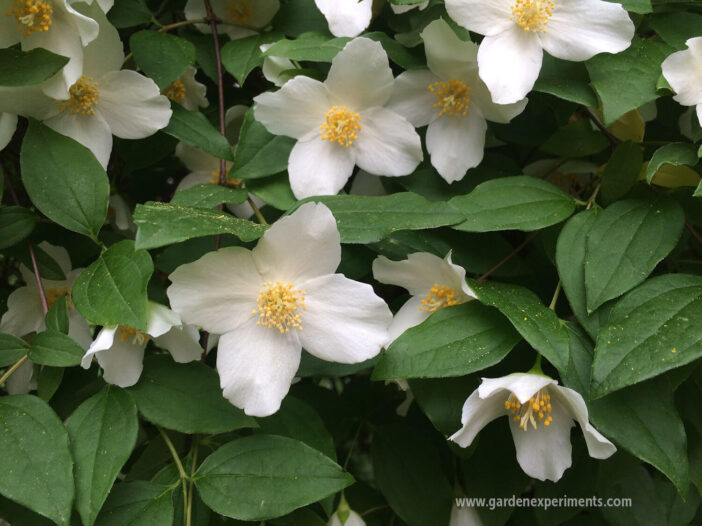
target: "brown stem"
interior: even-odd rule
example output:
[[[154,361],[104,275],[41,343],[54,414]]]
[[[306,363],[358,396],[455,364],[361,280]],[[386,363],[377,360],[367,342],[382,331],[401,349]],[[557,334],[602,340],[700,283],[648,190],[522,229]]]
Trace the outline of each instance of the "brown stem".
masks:
[[[526,239],[509,254],[502,260],[489,270],[477,279],[477,281],[482,281],[484,280],[500,268],[523,249],[541,230],[536,230],[529,235]]]
[[[695,238],[701,245],[702,243],[702,235],[699,234],[692,225],[692,224],[687,221],[686,220],[685,224],[688,229]]]

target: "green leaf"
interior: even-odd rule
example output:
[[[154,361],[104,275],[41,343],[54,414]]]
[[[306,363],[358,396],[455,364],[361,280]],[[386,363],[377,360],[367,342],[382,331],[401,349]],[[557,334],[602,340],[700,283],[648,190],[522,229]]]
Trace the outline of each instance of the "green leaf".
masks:
[[[71,447],[75,464],[76,508],[80,515],[84,526],[92,526],[110,491],[114,482],[122,467],[128,459],[136,443],[138,427],[137,409],[131,397],[123,390],[118,387],[108,385],[100,392],[82,403],[73,413],[69,419],[66,427],[71,441]]]
[[[538,78],[534,86],[534,90],[543,93],[548,93],[562,99],[595,108],[599,105],[595,93],[589,84],[590,80],[587,70],[583,64],[578,62],[573,62],[557,59],[548,54],[544,54],[542,67]]]
[[[583,157],[595,154],[603,150],[608,147],[609,143],[606,137],[600,132],[593,129],[589,120],[585,119],[580,119],[561,128],[554,133],[546,142],[542,144],[541,149],[546,152],[563,157]]]
[[[65,273],[58,263],[50,256],[38,245],[34,245],[33,249],[40,274],[43,279],[61,281],[67,280]],[[19,244],[5,251],[6,254],[19,260],[28,269],[32,269],[32,263],[27,244]]]
[[[23,183],[32,202],[45,215],[65,228],[88,236],[95,239],[106,218],[109,192],[109,185],[106,173],[92,153],[86,148],[74,140],[54,131],[38,121],[30,119],[29,128],[23,140],[20,160]]]
[[[684,213],[681,207],[671,199],[662,198],[653,200],[644,200],[634,199],[617,202],[607,208],[597,219],[590,229],[587,236],[587,251],[585,261],[585,283],[588,312],[592,312],[605,302],[621,295],[643,281],[662,259],[666,257],[675,246],[683,228],[684,222]]]
[[[465,215],[466,220],[453,228],[460,230],[474,232],[483,232],[516,229],[526,231],[532,231],[552,225],[564,220],[573,213],[575,206],[573,198],[552,184],[542,180],[526,176],[515,176],[489,180],[479,185],[469,194],[452,198],[450,204]]]
[[[702,197],[702,183],[701,181],[697,188],[693,194],[694,197]]]
[[[142,30],[131,35],[129,39],[130,48],[137,64],[147,76],[153,79],[160,89],[165,89],[182,75],[188,67],[195,62],[196,54],[195,46],[187,40],[165,32]]]
[[[669,164],[675,166],[683,165],[693,167],[697,164],[699,160],[695,146],[693,144],[677,142],[679,143],[670,143],[656,150],[649,163],[646,170],[646,179],[649,184],[653,181],[654,177],[660,168],[665,164]]]
[[[452,434],[460,427],[462,408],[467,398],[478,386],[479,382],[476,375],[462,377],[435,379],[413,379],[409,381],[410,390],[423,412],[440,432],[447,436]]]
[[[40,370],[37,379],[37,395],[44,401],[49,402],[60,386],[63,379],[64,368],[58,367],[43,366]]]
[[[145,359],[144,370],[138,383],[129,390],[144,418],[163,427],[189,434],[198,433],[223,433],[246,427],[256,427],[256,422],[223,398],[216,372],[199,361],[186,364],[176,364],[170,356],[155,356]]]
[[[423,53],[418,53],[409,49],[396,40],[385,33],[380,31],[363,34],[362,36],[381,43],[390,60],[401,67],[406,70],[417,69],[426,69],[426,60]]]
[[[591,378],[591,368],[593,356],[593,346],[591,342],[577,324],[569,322],[567,326],[569,333],[570,346],[569,347],[569,355],[567,368],[561,374],[561,379],[564,385],[577,391],[587,400],[589,399],[590,384]]]
[[[691,362],[702,356],[702,277],[682,274],[668,274],[651,279],[622,298],[611,312],[609,324],[600,330],[597,340],[592,376],[592,396],[596,398],[625,387],[642,381]]]
[[[240,520],[265,520],[283,515],[303,506],[316,502],[343,489],[353,483],[353,477],[344,471],[333,461],[318,451],[296,440],[284,437],[269,435],[256,435],[231,441],[207,457],[195,474],[195,482],[203,501],[217,513]]]
[[[56,367],[67,367],[79,365],[85,352],[74,340],[65,334],[51,329],[37,334],[33,340],[28,354],[30,359],[36,363]]]
[[[214,184],[202,184],[177,192],[169,204],[189,207],[206,208],[211,208],[223,203],[230,203],[239,204],[244,202],[247,198],[248,192],[243,189],[236,189]]]
[[[281,173],[261,179],[252,179],[246,182],[246,186],[249,191],[269,205],[280,210],[287,211],[296,205],[297,201],[292,192],[288,178],[287,173]]]
[[[66,294],[63,294],[48,311],[45,319],[47,328],[55,332],[58,332],[67,335],[69,330],[68,306]]]
[[[481,370],[500,362],[521,339],[507,320],[494,309],[484,306],[475,300],[464,304],[439,310],[419,325],[409,329],[389,346],[374,369],[372,377],[375,381],[399,378],[431,378],[463,375]]]
[[[683,50],[687,47],[685,43],[689,38],[700,36],[700,27],[702,27],[702,15],[696,13],[689,10],[664,13],[658,13],[651,16],[647,20],[650,25],[666,43],[679,50]]]
[[[141,249],[151,249],[197,237],[226,233],[233,234],[243,241],[252,241],[259,238],[266,231],[267,226],[240,219],[218,210],[180,206],[175,204],[155,202],[137,205],[133,216],[135,224],[139,227],[136,238],[136,246]]]
[[[29,345],[23,340],[10,334],[0,333],[0,367],[5,367],[13,364],[23,357],[29,351]]]
[[[234,155],[234,161],[230,169],[228,177],[244,179],[259,178],[273,175],[286,170],[288,165],[288,157],[297,140],[281,135],[274,135],[268,132],[264,126],[254,118],[253,108],[247,111],[242,125],[238,143]]]
[[[163,131],[179,140],[196,147],[209,154],[220,159],[233,160],[232,149],[228,141],[210,122],[203,114],[197,111],[188,111],[178,104],[172,104],[173,114],[167,127]]]
[[[95,524],[97,526],[169,526],[173,524],[173,489],[150,482],[138,481],[136,482],[117,484],[111,492]]]
[[[347,37],[332,38],[328,34],[324,33],[308,32],[301,35],[293,40],[282,39],[277,42],[264,53],[265,56],[281,57],[301,61],[326,62],[331,62],[336,55],[351,39]]]
[[[52,77],[68,63],[69,58],[55,54],[43,48],[36,48],[26,52],[11,48],[0,49],[0,86],[16,87],[21,86],[37,85]]]
[[[261,35],[254,35],[248,37],[229,41],[221,48],[221,54],[222,64],[227,71],[232,74],[239,84],[243,85],[251,71],[263,64],[264,56],[260,49],[261,44],[268,39]]]
[[[483,304],[494,306],[509,318],[512,324],[530,345],[547,359],[560,371],[566,370],[569,353],[569,334],[563,323],[553,311],[544,306],[536,295],[528,289],[515,285],[486,281],[479,282],[469,279],[469,285]]]
[[[112,246],[84,271],[79,276],[72,288],[72,299],[79,312],[89,321],[95,324],[107,326],[126,325],[142,331],[146,330],[147,300],[146,287],[153,271],[153,265],[150,255],[145,250],[135,250],[134,241],[122,241]]]
[[[606,165],[602,174],[600,196],[605,203],[611,203],[621,198],[635,185],[638,180],[643,162],[643,155],[640,146],[630,141],[618,145]]]
[[[651,4],[651,0],[606,0],[606,1],[618,3],[622,4],[625,9],[632,12],[640,14],[652,13],[653,9]]]
[[[19,206],[8,206],[0,208],[0,250],[14,245],[31,234],[39,220],[36,214],[30,210]]]
[[[60,526],[68,526],[70,522],[71,508],[74,492],[72,461],[69,449],[69,439],[63,424],[47,403],[34,396],[28,395],[11,395],[0,398],[0,473],[0,494],[50,519]]]
[[[115,3],[109,11],[107,15],[108,20],[118,29],[132,27],[150,22],[152,15],[150,11],[142,0],[121,0]]]

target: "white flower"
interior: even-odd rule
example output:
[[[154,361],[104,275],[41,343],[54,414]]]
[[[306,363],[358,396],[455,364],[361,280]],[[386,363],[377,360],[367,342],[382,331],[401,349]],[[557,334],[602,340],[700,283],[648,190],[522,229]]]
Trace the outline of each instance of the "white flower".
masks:
[[[419,10],[424,10],[428,6],[429,2],[428,0],[419,4],[409,5],[399,5],[391,4],[392,11],[396,14],[401,14],[409,11],[416,8],[419,8]]]
[[[405,117],[416,127],[427,126],[426,145],[431,157],[431,163],[448,183],[462,179],[468,169],[477,166],[482,161],[488,120],[505,124],[523,111],[527,103],[526,98],[510,105],[498,105],[493,103],[489,91],[478,75],[478,45],[460,40],[444,20],[438,19],[426,26],[421,35],[424,42],[429,70],[414,70],[404,72],[396,79],[392,97],[388,107]]]
[[[348,515],[345,521],[343,523],[339,516],[339,512],[337,511],[331,516],[326,526],[366,526],[366,524],[359,514],[352,510],[348,510]]]
[[[374,175],[399,176],[410,174],[422,159],[421,142],[412,125],[397,113],[383,107],[390,99],[394,81],[386,53],[380,44],[365,38],[356,38],[348,43],[333,59],[327,80],[323,83],[305,76],[298,76],[290,80],[278,92],[261,94],[255,98],[254,115],[271,133],[290,136],[298,140],[289,157],[288,170],[293,193],[299,199],[316,195],[333,195],[339,192],[352,174],[355,165]]]
[[[15,132],[17,124],[17,115],[10,113],[0,113],[0,150],[4,149],[10,141]]]
[[[243,38],[257,34],[269,24],[279,9],[280,5],[279,0],[211,0],[211,4],[214,15],[225,23],[218,25],[218,31],[226,34],[233,40]],[[188,0],[184,12],[186,20],[196,20],[206,18],[207,12],[203,0]],[[211,32],[210,24],[196,24],[196,28],[202,32],[207,33]]]
[[[398,311],[395,315],[389,329],[390,342],[394,341],[406,330],[421,323],[437,310],[472,300],[476,297],[465,281],[466,270],[451,262],[451,251],[443,259],[433,254],[425,252],[409,254],[408,259],[401,261],[392,261],[383,256],[377,257],[372,264],[374,279],[382,283],[397,285],[407,289],[411,297]]]
[[[315,0],[315,4],[325,17],[328,23],[330,32],[337,37],[355,37],[368,27],[372,16],[372,10],[373,0]]]
[[[282,73],[296,68],[294,65],[289,59],[275,56],[265,56],[262,67],[262,72],[265,78],[278,87],[282,87],[289,78],[288,76]],[[275,44],[272,43],[260,45],[260,50],[264,53]]]
[[[695,37],[685,41],[688,49],[676,52],[668,56],[661,65],[663,75],[675,92],[674,100],[685,106],[696,106],[697,117],[702,126],[702,37]]]
[[[391,314],[386,304],[375,295],[370,285],[353,281],[340,274],[334,274],[341,257],[340,239],[335,220],[328,208],[322,204],[306,203],[292,214],[279,220],[266,232],[252,251],[239,247],[229,247],[207,254],[195,262],[178,267],[170,276],[172,284],[167,291],[172,307],[188,323],[199,325],[209,332],[221,335],[218,346],[217,365],[224,397],[250,415],[265,416],[275,413],[287,393],[300,363],[302,347],[320,359],[341,363],[358,363],[376,356],[387,339],[387,328],[391,320]]]
[[[5,386],[7,393],[11,395],[16,394],[26,394],[38,387],[37,379],[34,374],[34,363],[30,360],[26,360],[7,380]]]
[[[123,387],[129,387],[137,382],[142,372],[144,351],[150,338],[153,338],[155,344],[169,351],[177,363],[185,363],[199,359],[202,354],[202,349],[199,344],[199,333],[195,327],[183,324],[179,316],[164,306],[149,301],[146,333],[127,326],[104,327],[92,343],[83,358],[81,365],[86,369],[90,367],[94,355],[104,372],[104,381]]]
[[[462,428],[448,439],[463,447],[468,447],[482,428],[494,419],[509,414],[509,422],[516,449],[517,459],[524,472],[531,477],[541,480],[558,481],[571,463],[570,429],[576,420],[583,431],[590,456],[599,459],[609,458],[616,450],[615,446],[595,429],[588,421],[588,411],[582,396],[574,390],[559,386],[556,380],[539,374],[518,373],[494,379],[483,378],[480,386],[467,399],[462,410]]]
[[[131,209],[124,199],[118,194],[109,195],[108,217],[114,224],[117,229],[125,232],[136,233],[137,228],[133,220]]]
[[[572,61],[584,61],[601,52],[617,53],[629,47],[634,34],[634,25],[622,5],[602,0],[446,0],[447,13],[458,23],[471,31],[484,35],[477,57],[481,77],[489,89],[494,102],[502,104],[513,103],[525,97],[534,85],[541,69],[543,49],[556,58]]]
[[[192,111],[196,110],[200,107],[205,108],[209,106],[209,102],[206,97],[206,86],[195,79],[197,69],[190,65],[181,76],[162,91],[163,94],[173,101],[181,105],[187,110]]]
[[[484,526],[475,508],[468,506],[463,506],[459,507],[454,503],[451,510],[449,526]]]

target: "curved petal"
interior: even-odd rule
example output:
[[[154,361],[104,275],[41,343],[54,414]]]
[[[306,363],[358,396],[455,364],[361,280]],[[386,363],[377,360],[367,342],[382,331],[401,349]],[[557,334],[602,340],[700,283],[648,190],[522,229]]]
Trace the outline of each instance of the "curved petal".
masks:
[[[487,87],[478,77],[471,85],[470,98],[471,102],[485,119],[492,122],[503,123],[508,123],[515,117],[523,112],[528,102],[527,97],[521,100],[511,104],[495,104]]]
[[[505,406],[504,406],[507,396],[501,393],[497,393],[488,397],[481,397],[476,389],[467,399],[463,405],[461,421],[463,427],[447,439],[456,443],[463,448],[470,446],[477,435],[486,425],[497,418],[506,414]]]
[[[155,338],[167,333],[172,328],[176,326],[180,326],[182,323],[180,318],[177,314],[167,307],[149,300],[147,310],[147,326],[146,333],[150,336]]]
[[[37,380],[34,376],[34,364],[31,360],[27,360],[7,379],[5,387],[9,395],[20,394],[26,394],[37,388]]]
[[[431,312],[422,309],[423,306],[422,301],[424,298],[420,296],[413,296],[396,312],[388,329],[389,339],[386,348],[408,329],[420,324],[430,316]]]
[[[200,171],[196,171],[188,174],[180,181],[175,190],[175,193],[182,191],[197,185],[208,184],[212,183],[213,171],[204,172]]]
[[[239,139],[241,127],[245,118],[246,113],[249,109],[249,107],[244,105],[235,105],[226,110],[225,116],[225,135],[231,144],[236,144]]]
[[[91,115],[71,114],[67,112],[63,112],[45,121],[47,126],[62,134],[72,138],[87,148],[92,152],[103,167],[106,168],[111,154],[113,141],[110,127],[105,121],[100,114]]]
[[[92,342],[92,337],[90,329],[90,325],[75,309],[71,309],[68,314],[69,318],[69,330],[68,335],[80,345],[84,350],[89,348]]]
[[[41,241],[38,245],[45,252],[57,263],[66,276],[71,272],[72,266],[70,256],[65,247],[51,244],[45,241]]]
[[[478,389],[480,396],[484,398],[500,391],[508,391],[514,394],[522,404],[529,400],[534,394],[544,387],[557,384],[556,380],[545,376],[527,373],[515,373],[503,377],[491,379],[489,378],[483,378],[481,384]]]
[[[195,77],[197,70],[194,66],[189,66],[181,76],[179,80],[183,83],[185,90],[185,97],[181,104],[189,111],[194,111],[201,107],[205,108],[209,106],[209,102],[206,96],[207,89],[205,85],[197,81]]]
[[[96,358],[100,367],[104,370],[103,378],[105,382],[116,385],[123,388],[136,384],[143,370],[143,360],[146,343],[142,344],[133,344],[128,340],[123,342],[116,338],[112,345],[109,349],[96,353]]]
[[[673,53],[666,58],[661,65],[663,75],[676,93],[675,100],[683,105],[691,106],[702,103],[702,37],[689,39],[686,43],[689,49]]]
[[[455,79],[463,80],[476,75],[478,68],[477,58],[478,44],[461,40],[443,19],[437,19],[426,26],[421,34],[425,47],[428,68],[444,80]]]
[[[480,77],[487,86],[491,94],[493,102],[500,104],[509,104],[517,102],[524,98],[532,88],[540,72],[543,54],[539,39],[535,34],[525,31],[515,24],[508,30],[493,36],[488,36],[483,39],[478,52],[479,73]]]
[[[224,32],[228,35],[231,40],[236,40],[259,34],[256,30],[242,27],[234,25],[225,25],[224,28]]]
[[[315,0],[315,4],[325,17],[328,23],[330,32],[337,37],[354,37],[360,34],[369,25],[372,14],[372,0]]]
[[[10,113],[0,113],[0,150],[5,148],[12,138],[15,132],[17,125],[17,115]]]
[[[0,87],[0,112],[17,114],[24,116],[33,117],[40,120],[46,119],[58,113],[58,107],[52,98],[50,98],[42,92],[41,86],[26,86],[22,87]]]
[[[270,23],[280,7],[279,0],[250,0],[252,7],[251,19],[247,20],[246,25],[250,27],[263,28]]]
[[[97,21],[100,29],[97,37],[89,45],[84,48],[83,67],[83,73],[96,79],[109,72],[121,70],[124,59],[124,48],[118,31],[108,20],[105,14],[96,3],[89,7],[85,3],[76,2],[75,6],[85,10]]]
[[[42,307],[37,286],[25,286],[17,289],[10,294],[7,301],[7,305],[8,309],[0,319],[0,332],[7,333],[20,337],[24,336],[33,332],[39,332],[45,329],[44,317],[42,313]]]
[[[270,82],[279,87],[285,84],[288,77],[281,74],[285,71],[294,69],[294,64],[287,58],[272,56],[265,56],[262,67],[262,72],[265,78]],[[261,52],[264,52],[274,44],[272,43],[260,45]]]
[[[220,164],[218,159],[196,147],[181,142],[176,145],[175,152],[176,157],[192,172],[204,172],[210,174],[219,171]],[[180,188],[184,181],[179,184],[179,189],[184,189],[194,185],[204,183],[195,183],[191,185]],[[208,176],[208,180],[202,182],[210,182]]]
[[[446,0],[446,8],[450,17],[460,25],[474,32],[488,36],[494,35],[504,31],[514,24],[511,19],[512,14],[511,9],[512,0]]]
[[[86,16],[87,14],[77,11],[69,0],[58,0],[55,4],[58,9],[54,12],[67,15],[74,30],[72,33],[76,32],[80,37],[82,45],[86,46],[93,41],[98,36],[100,28],[98,23],[89,15],[93,15],[98,12],[94,10],[88,5],[92,2],[87,2],[85,9],[89,10],[90,14]],[[104,15],[108,10],[103,10],[100,4],[95,5],[100,9],[99,13]]]
[[[197,20],[205,18],[208,15],[203,0],[187,0],[184,10],[184,15],[187,20]],[[195,26],[198,30],[204,33],[211,33],[211,29],[208,24],[195,24]]]
[[[218,346],[217,365],[223,396],[236,406],[242,408],[247,415],[262,417],[268,416],[276,412],[289,389],[300,362],[301,354],[301,347],[297,336],[294,332],[284,335],[276,330],[257,325],[253,320],[234,331],[221,335]]]
[[[166,333],[154,338],[154,343],[160,347],[167,350],[172,356],[174,360],[179,363],[186,363],[200,359],[203,353],[203,350],[199,343],[199,332],[193,325],[185,325],[181,327],[175,325]]]
[[[81,361],[81,365],[84,369],[88,369],[92,362],[93,356],[98,353],[109,349],[113,346],[118,327],[105,327],[99,331],[95,339],[90,345]]]
[[[307,203],[301,206],[293,213],[276,221],[271,228],[266,231],[252,252],[253,259],[260,273],[266,281],[277,280],[293,283],[299,289],[303,281],[335,272],[341,260],[341,251],[340,238],[335,219],[328,207],[323,204]]]
[[[256,309],[256,300],[264,280],[258,272],[250,251],[240,247],[228,247],[205,255],[198,260],[178,267],[170,276],[171,284],[167,291],[172,309],[180,315],[184,322],[200,326],[210,332],[220,334],[231,331],[253,318],[252,310]]]
[[[416,127],[425,126],[434,120],[439,116],[439,109],[435,107],[437,100],[435,95],[428,88],[441,79],[429,70],[413,70],[404,72],[395,79],[392,96],[386,107],[405,118]]]
[[[309,139],[298,141],[291,151],[288,162],[288,170],[291,187],[294,195],[299,199],[319,195],[336,195],[344,186],[352,174],[355,163],[351,150],[339,144],[324,139],[318,134]]]
[[[485,120],[475,108],[470,108],[465,116],[444,115],[429,125],[426,136],[426,146],[431,158],[431,162],[443,179],[449,183],[461,180],[469,169],[479,165],[483,158],[487,124]]]

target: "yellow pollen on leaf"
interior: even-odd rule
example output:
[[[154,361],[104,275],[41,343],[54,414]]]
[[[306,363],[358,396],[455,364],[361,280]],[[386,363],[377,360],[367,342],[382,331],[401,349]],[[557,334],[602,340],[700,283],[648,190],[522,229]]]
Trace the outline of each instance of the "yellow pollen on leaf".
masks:
[[[211,171],[210,174],[210,179],[208,183],[218,185],[220,181],[220,176],[219,171]],[[238,178],[231,178],[227,176],[225,184],[228,186],[240,186],[243,182],[243,180]]]
[[[550,414],[552,410],[552,406],[550,401],[551,397],[544,389],[541,389],[525,403],[521,404],[515,395],[511,393],[505,404],[505,409],[511,412],[514,421],[519,423],[519,427],[525,431],[529,430],[527,425],[531,424],[534,429],[537,429],[538,423],[542,423],[546,428],[550,425],[553,419]]]
[[[306,310],[305,301],[305,291],[294,289],[293,283],[274,282],[264,282],[260,293],[257,299],[257,309],[252,310],[252,314],[258,313],[259,317],[257,324],[265,327],[277,329],[281,334],[288,333],[291,328],[302,330],[302,311]]]
[[[60,288],[50,288],[46,290],[46,298],[48,307],[50,308],[66,293],[67,307],[72,310],[73,306],[71,299],[70,287],[66,286]]]
[[[429,85],[428,89],[434,94],[437,100],[432,107],[441,108],[439,116],[446,114],[453,116],[465,116],[470,106],[470,87],[464,82],[456,79],[452,79],[448,81],[439,81]]]
[[[16,0],[13,5],[11,10],[5,12],[7,16],[14,16],[19,24],[18,29],[24,36],[28,36],[35,32],[45,32],[49,30],[52,23],[52,18],[53,10],[49,2],[40,0]]]
[[[162,89],[162,94],[172,101],[180,103],[184,101],[186,93],[186,88],[181,80],[176,80],[163,90]]]
[[[227,13],[231,22],[237,25],[246,25],[252,16],[252,8],[247,0],[232,0],[227,5]]]
[[[66,111],[73,115],[78,114],[87,116],[91,116],[95,114],[94,107],[98,104],[99,94],[98,83],[91,78],[84,75],[69,88],[70,98],[66,100],[55,100],[61,112]]]
[[[419,310],[430,312],[434,312],[440,309],[458,304],[457,303],[455,289],[442,285],[434,284],[430,290],[426,298],[421,300],[422,306]]]
[[[554,10],[555,6],[553,0],[515,0],[511,7],[512,14],[510,18],[525,31],[534,33],[541,32],[546,33],[545,27]]]
[[[361,130],[360,115],[349,110],[343,106],[334,106],[326,113],[326,123],[320,126],[320,132],[322,139],[337,143],[347,148],[357,139],[357,132]]]
[[[127,326],[120,326],[118,329],[118,333],[120,337],[120,341],[124,342],[130,339],[132,339],[131,343],[135,345],[141,345],[146,343],[149,339],[148,335],[131,327]]]

